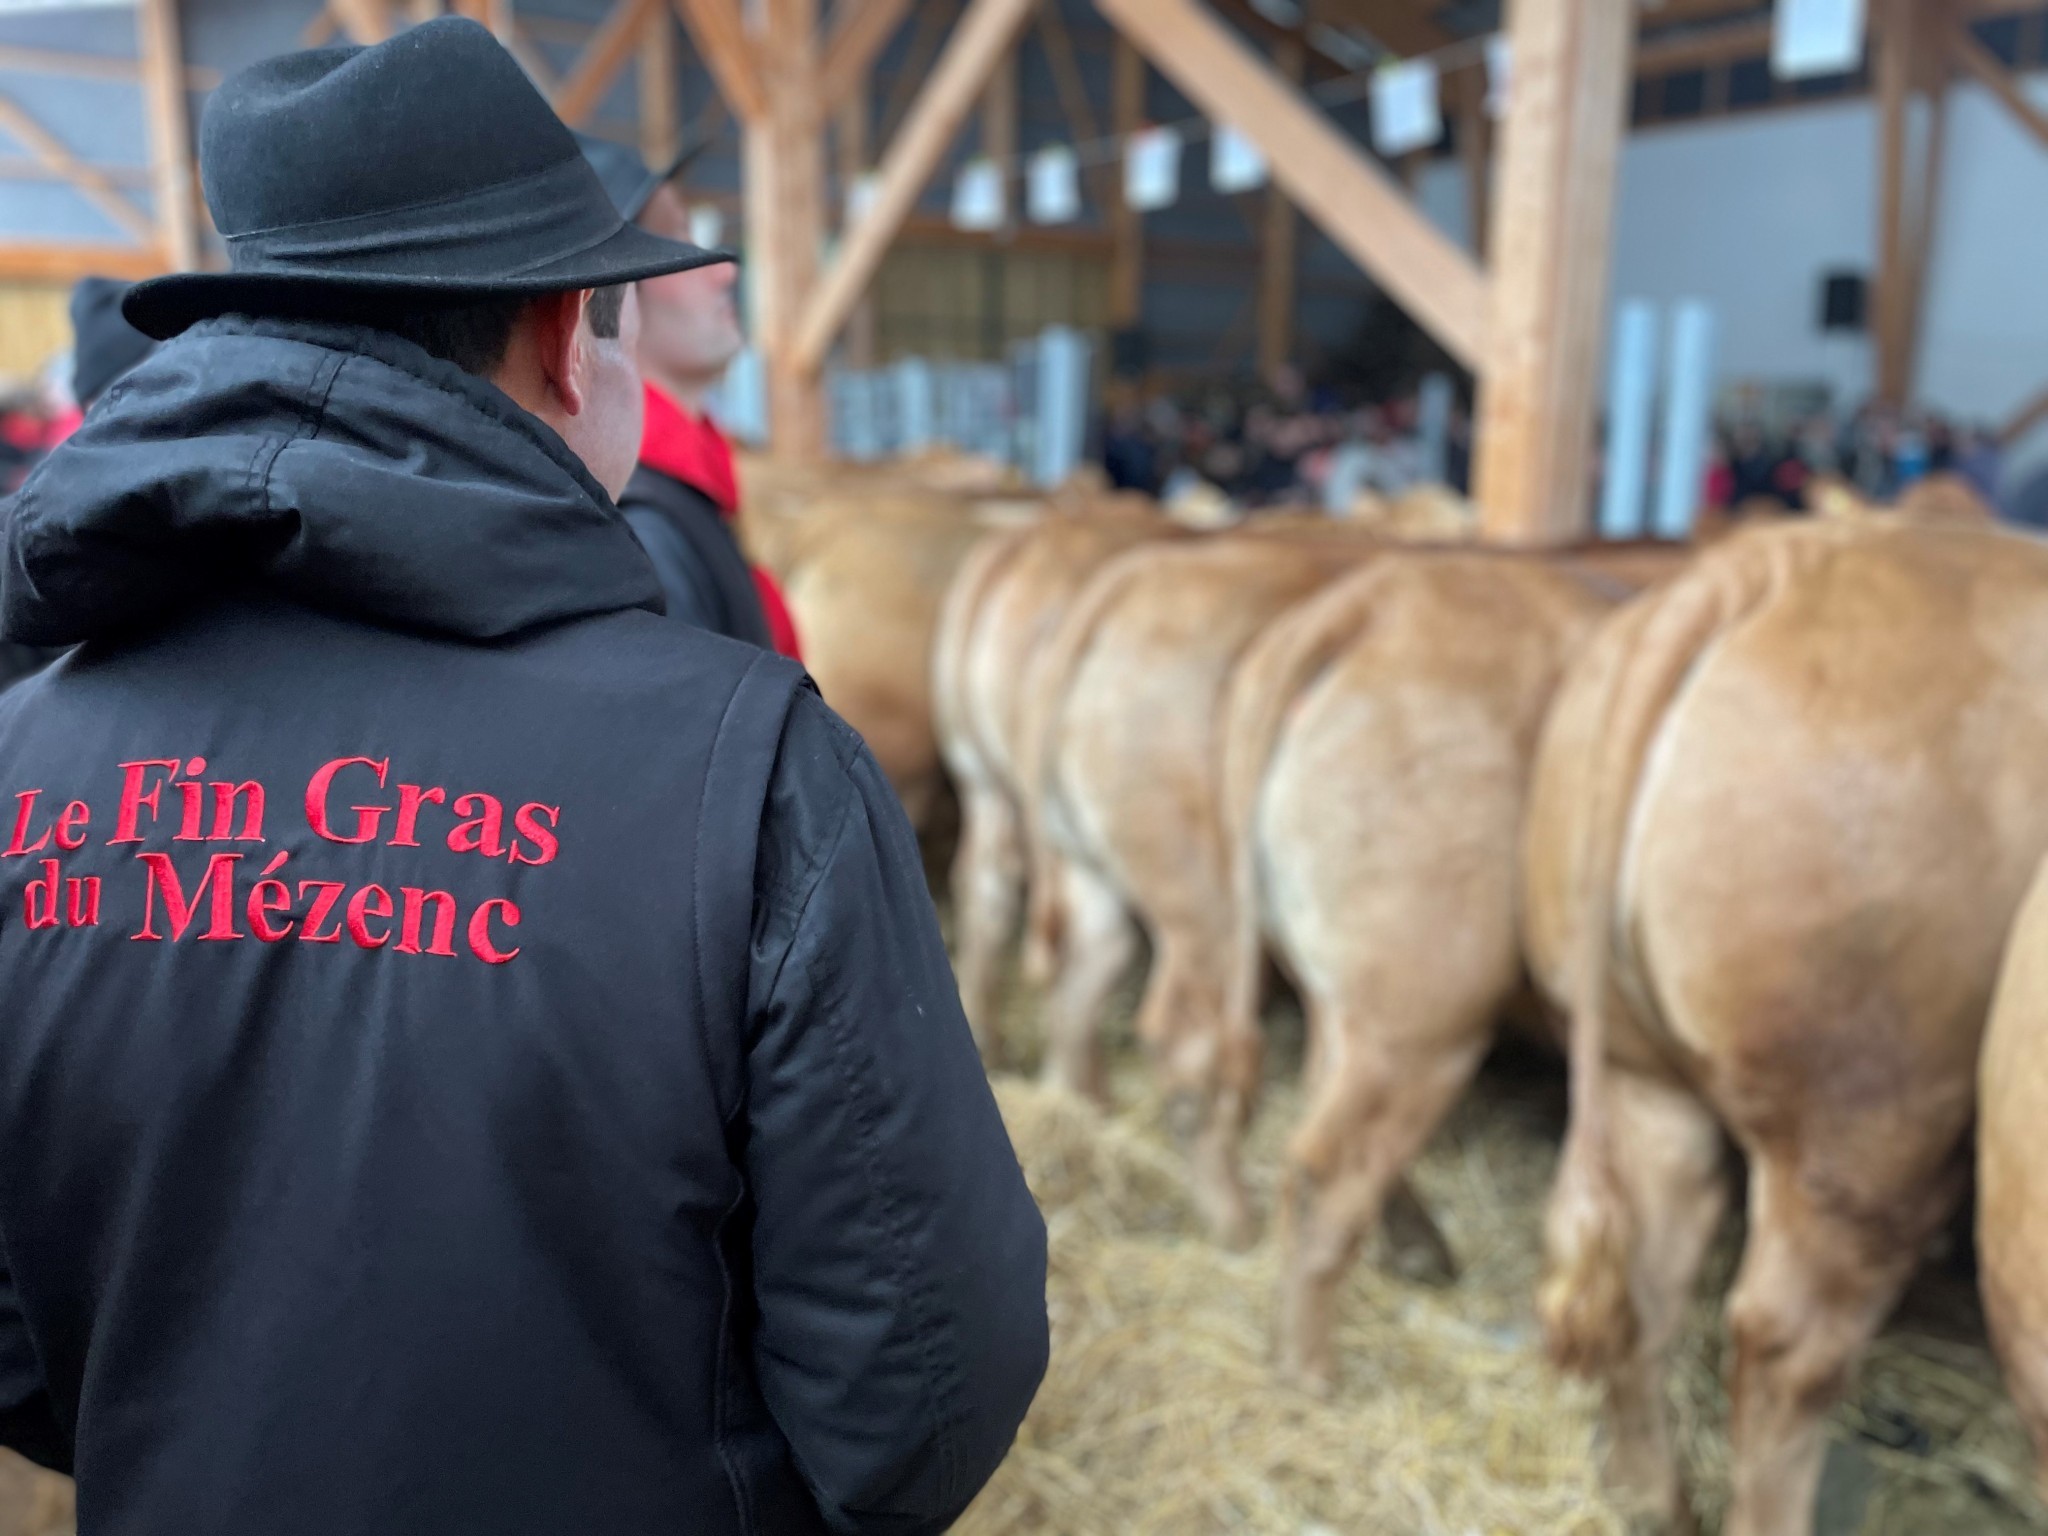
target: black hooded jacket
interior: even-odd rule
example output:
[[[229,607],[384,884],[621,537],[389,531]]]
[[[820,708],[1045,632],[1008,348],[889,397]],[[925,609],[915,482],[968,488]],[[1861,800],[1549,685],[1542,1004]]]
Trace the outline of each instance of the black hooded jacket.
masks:
[[[654,573],[614,506],[555,435],[492,388],[389,336],[236,318],[202,325],[135,370],[7,506],[0,612],[9,639],[80,648],[0,700],[0,1306],[0,1442],[78,1476],[82,1536],[936,1532],[957,1514],[1003,1456],[1045,1364],[1044,1236],[968,1039],[908,828],[872,758],[787,661],[663,621]]]

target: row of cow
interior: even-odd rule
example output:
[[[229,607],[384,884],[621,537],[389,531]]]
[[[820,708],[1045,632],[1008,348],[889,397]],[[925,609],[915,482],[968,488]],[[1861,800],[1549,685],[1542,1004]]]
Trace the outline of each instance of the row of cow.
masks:
[[[1548,1221],[1541,1319],[1558,1360],[1605,1382],[1616,1493],[1649,1519],[1683,1529],[1687,1507],[1664,1405],[1668,1352],[1731,1189],[1731,1145],[1749,1162],[1747,1247],[1730,1303],[1734,1536],[1795,1536],[1809,1530],[1828,1406],[1966,1187],[1972,1120],[1981,1113],[1981,1245],[1988,1306],[2015,1396],[2048,1450],[2048,1182],[2027,1142],[2030,1116],[2048,1112],[2048,889],[2020,907],[2048,843],[2048,547],[1982,525],[1950,486],[1890,514],[1837,498],[1827,519],[1746,530],[1708,549],[1609,545],[1540,555],[1404,544],[1369,529],[1282,518],[1223,533],[1189,533],[1141,502],[1095,497],[1052,508],[848,515],[867,557],[794,563],[793,599],[826,694],[867,732],[914,811],[933,793],[941,757],[963,812],[953,891],[962,995],[986,1054],[998,1061],[997,978],[1020,920],[1029,970],[1048,986],[1045,1074],[1100,1098],[1102,1016],[1144,933],[1153,955],[1137,1024],[1190,1155],[1192,1186],[1220,1241],[1244,1244],[1256,1224],[1237,1153],[1261,1080],[1260,999],[1272,960],[1294,981],[1310,1019],[1309,1101],[1290,1143],[1278,1218],[1286,1261],[1279,1310],[1282,1368],[1311,1388],[1329,1387],[1337,1286],[1365,1236],[1382,1220],[1416,1261],[1446,1267],[1450,1253],[1403,1176],[1508,1017],[1567,1050],[1573,1115]],[[807,584],[847,608],[845,649],[817,631],[831,602],[806,607]],[[1978,1085],[1980,1049],[2010,931],[2010,959]]]

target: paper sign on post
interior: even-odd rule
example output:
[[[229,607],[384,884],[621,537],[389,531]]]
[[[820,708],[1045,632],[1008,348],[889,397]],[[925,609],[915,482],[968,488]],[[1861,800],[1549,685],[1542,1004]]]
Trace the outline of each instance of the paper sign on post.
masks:
[[[710,248],[721,246],[723,238],[723,216],[721,210],[714,205],[698,204],[690,207],[688,214],[688,234],[690,243],[701,247]]]
[[[879,190],[880,180],[877,172],[865,172],[855,177],[846,190],[845,222],[848,227],[856,225],[864,219],[875,203]]]
[[[1864,49],[1865,9],[1863,0],[1781,0],[1774,12],[1772,70],[1779,79],[1794,79],[1851,72],[1860,67]]]
[[[1124,163],[1124,193],[1127,205],[1142,212],[1171,206],[1177,199],[1182,138],[1176,129],[1161,126],[1143,129],[1133,134],[1126,143]]]
[[[954,185],[951,215],[953,225],[964,230],[989,231],[1000,229],[1005,221],[1005,188],[1002,168],[993,160],[978,158],[963,166]]]
[[[1425,58],[1384,65],[1374,75],[1372,86],[1372,136],[1375,147],[1384,155],[1393,156],[1433,146],[1443,134],[1438,95],[1438,71],[1434,62]]]
[[[1218,124],[1212,139],[1210,177],[1213,190],[1223,193],[1236,193],[1256,188],[1266,183],[1268,171],[1266,161],[1257,146],[1242,132],[1226,124]]]
[[[1505,118],[1512,84],[1512,49],[1507,33],[1498,33],[1487,37],[1485,44],[1485,59],[1488,85],[1486,99],[1486,110],[1493,119]]]
[[[1027,175],[1027,206],[1030,219],[1036,224],[1057,224],[1071,222],[1081,210],[1076,156],[1067,146],[1054,145],[1040,150],[1029,159]]]

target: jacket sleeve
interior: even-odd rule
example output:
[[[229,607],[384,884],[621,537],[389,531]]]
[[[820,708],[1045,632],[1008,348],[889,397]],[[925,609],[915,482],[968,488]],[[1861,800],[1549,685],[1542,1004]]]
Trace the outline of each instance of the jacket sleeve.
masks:
[[[910,828],[882,773],[855,734],[806,692],[787,727],[763,825],[748,1058],[746,1171],[755,1204],[756,1369],[766,1401],[828,1523],[835,1531],[903,1536],[946,1529],[1006,1455],[1046,1367],[1045,1227],[1026,1187],[968,1032]]]
[[[58,1423],[4,1255],[0,1253],[0,1444],[46,1467],[68,1474],[71,1470],[68,1438]]]

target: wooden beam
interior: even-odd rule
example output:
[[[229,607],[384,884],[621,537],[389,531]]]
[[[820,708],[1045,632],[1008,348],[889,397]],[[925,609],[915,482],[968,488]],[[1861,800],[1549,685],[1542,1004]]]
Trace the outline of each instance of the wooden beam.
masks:
[[[1038,35],[1049,65],[1069,138],[1071,143],[1090,144],[1100,138],[1100,126],[1078,64],[1072,36],[1060,8],[1060,0],[1040,0],[1036,15]],[[1096,206],[1107,210],[1117,201],[1115,165],[1094,159],[1079,171]]]
[[[131,281],[161,275],[166,269],[161,253],[153,249],[104,243],[70,244],[24,243],[0,243],[0,281],[70,283],[88,275],[102,275]]]
[[[930,177],[1001,55],[1011,46],[1035,0],[972,0],[883,160],[874,204],[863,221],[849,232],[831,268],[805,306],[795,337],[795,358],[804,369],[814,373]]]
[[[1142,213],[1128,203],[1123,190],[1123,168],[1120,160],[1112,161],[1106,210],[1112,241],[1112,260],[1108,298],[1108,321],[1113,328],[1136,326],[1141,320],[1144,264],[1144,226]],[[1115,45],[1112,91],[1112,131],[1119,150],[1145,122],[1146,64],[1144,55],[1132,39],[1119,35]]]
[[[1636,49],[1635,72],[1638,76],[1660,76],[1768,55],[1772,47],[1772,21],[1768,17],[1694,29],[1686,29],[1642,38]]]
[[[576,127],[589,117],[612,86],[628,58],[660,11],[662,0],[617,0],[563,83],[553,105],[564,122]]]
[[[1291,200],[1278,184],[1270,182],[1265,190],[1260,233],[1260,272],[1256,321],[1256,363],[1262,376],[1269,377],[1289,360],[1293,352],[1297,288],[1299,216]],[[1306,49],[1300,37],[1285,38],[1274,50],[1274,64],[1282,78],[1299,87],[1306,67]]]
[[[867,80],[872,64],[909,11],[910,0],[840,0],[835,8],[821,66],[821,98],[826,113],[833,111]]]
[[[0,156],[0,182],[20,181],[69,183],[69,176],[55,169],[44,160],[21,156]],[[147,166],[125,165],[102,165],[96,168],[113,186],[135,190],[147,190],[152,184],[152,169]]]
[[[101,170],[86,163],[10,98],[0,94],[0,129],[15,139],[37,159],[101,209],[115,223],[143,243],[156,245],[157,231],[151,219],[136,204],[121,193]]]
[[[2010,416],[1997,433],[1998,442],[2005,449],[2010,449],[2048,418],[2048,388],[2044,388]]]
[[[1017,162],[1019,137],[1018,53],[1014,44],[998,56],[983,92],[980,141],[981,154],[997,163],[1004,181],[1004,233],[1014,230],[1019,220]]]
[[[370,45],[386,41],[396,31],[390,0],[329,0],[328,11],[349,40],[359,44]]]
[[[1484,68],[1460,70],[1452,80],[1457,151],[1465,184],[1468,231],[1472,255],[1483,262],[1487,256],[1491,184],[1492,120],[1487,106],[1488,80]]]
[[[195,201],[190,114],[183,68],[181,32],[176,0],[139,0],[137,15],[153,177],[153,200],[166,261],[177,269],[196,269],[201,258]]]
[[[752,42],[746,34],[737,0],[674,0],[676,12],[717,84],[722,97],[742,124],[751,125],[766,113],[766,102],[759,65]]]
[[[1514,74],[1494,179],[1492,318],[1481,389],[1476,495],[1487,537],[1508,544],[1556,544],[1582,538],[1590,526],[1591,454],[1607,295],[1615,182],[1627,111],[1633,9],[1627,0],[1511,0],[1508,18]]]
[[[141,61],[108,56],[6,45],[0,47],[0,70],[135,83],[142,77]],[[220,85],[220,70],[187,65],[184,74],[187,90],[209,91]]]
[[[1483,270],[1407,201],[1375,162],[1250,51],[1196,0],[1098,0],[1102,9],[1199,108],[1213,119],[1232,123],[1258,143],[1276,180],[1311,218],[1454,356],[1476,372],[1487,360],[1488,282]],[[1551,0],[1563,4],[1624,3],[1620,0]]]
[[[654,166],[665,166],[678,149],[681,130],[675,24],[665,7],[660,7],[649,20],[638,57],[637,91],[640,121],[640,145],[643,158]]]
[[[1956,22],[1947,29],[1947,47],[1955,63],[1989,90],[2018,122],[2044,145],[2048,147],[2048,118],[2021,89],[2011,73],[1996,56],[1975,37],[1964,24]]]
[[[903,66],[894,76],[880,119],[879,140],[885,144],[894,141],[915,100],[918,89],[929,76],[932,65],[958,12],[958,0],[927,0],[918,10],[914,30]]]

